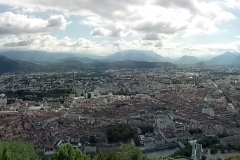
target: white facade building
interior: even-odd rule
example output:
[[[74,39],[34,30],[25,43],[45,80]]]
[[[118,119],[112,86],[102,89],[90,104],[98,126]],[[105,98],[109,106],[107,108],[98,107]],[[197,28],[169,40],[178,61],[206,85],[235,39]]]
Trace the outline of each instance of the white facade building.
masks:
[[[215,116],[213,108],[202,108],[202,113],[205,114],[210,115],[208,116],[214,117]]]
[[[161,115],[157,116],[155,121],[156,123],[157,128],[160,129],[174,129],[175,125],[173,121],[166,115]]]
[[[197,160],[201,160],[202,158],[202,152],[203,152],[202,148],[202,144],[196,144],[196,155],[195,159]]]
[[[0,94],[0,107],[1,105],[5,106],[7,103],[7,98],[6,94]]]

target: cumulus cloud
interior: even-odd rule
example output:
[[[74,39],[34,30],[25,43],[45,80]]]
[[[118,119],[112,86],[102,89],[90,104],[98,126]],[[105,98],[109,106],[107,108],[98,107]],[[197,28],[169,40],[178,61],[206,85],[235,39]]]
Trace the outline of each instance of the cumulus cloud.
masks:
[[[116,1],[108,0],[77,0],[79,1],[74,0],[70,0],[66,1],[62,0],[50,0],[52,1],[44,0],[22,0],[14,1],[4,0],[0,0],[0,4],[3,4],[12,6],[16,7],[17,6],[24,9],[23,11],[37,12],[45,10],[51,10],[65,12],[63,13],[74,15],[90,15],[94,14],[99,15],[106,18],[112,18],[116,19],[127,18],[131,19],[135,17],[135,12],[134,7],[136,6],[140,6],[146,3],[146,0],[120,0]]]
[[[212,33],[212,29],[217,27],[218,23],[225,23],[234,18],[233,14],[230,13],[222,8],[221,4],[216,2],[217,1],[209,2],[194,0],[124,0],[120,0],[117,2],[110,0],[74,0],[62,1],[54,0],[48,1],[44,0],[40,1],[30,0],[19,0],[17,1],[1,0],[0,4],[4,4],[13,6],[19,10],[20,9],[31,12],[35,11],[38,12],[42,12],[47,10],[60,12],[65,15],[75,15],[84,17],[82,23],[96,27],[91,33],[91,35],[101,37],[122,37],[127,34],[123,32],[122,27],[129,29],[125,32],[139,34],[140,31],[143,35],[150,32],[154,32],[167,34],[171,34],[183,31],[188,32],[189,27],[192,34],[198,34]],[[47,26],[50,28],[55,25],[61,29],[65,29],[65,22],[63,17],[52,17],[49,21]],[[193,25],[190,26],[196,18],[193,17],[202,17],[198,19],[203,21],[199,23],[205,23],[207,18],[210,23],[209,27],[205,26],[203,30],[196,29],[194,33]],[[117,23],[115,26],[121,26],[121,27],[109,28],[109,25]],[[238,4],[236,0],[232,0],[231,4],[237,5]],[[220,0],[225,1],[227,0]]]
[[[51,32],[55,30],[60,29],[64,30],[66,27],[68,23],[66,19],[61,15],[55,15],[46,20],[39,18],[28,17],[28,16],[21,14],[15,14],[11,12],[6,12],[4,13],[0,13],[0,35],[10,34],[14,34],[33,33],[42,33]]]
[[[187,26],[177,26],[169,22],[165,22],[159,21],[161,22],[157,22],[143,21],[145,22],[141,22],[134,27],[134,29],[135,29],[139,31],[146,32],[154,32],[152,31],[159,33],[170,34],[177,33],[175,32],[179,31],[183,30],[187,28]]]
[[[33,43],[31,42],[33,41],[27,40],[20,40],[22,41],[14,42],[8,42],[2,45],[5,47],[15,47],[28,46]]]
[[[207,44],[185,45],[181,45],[178,43],[167,43],[164,41],[154,41],[138,39],[138,40],[127,41],[123,39],[112,42],[97,43],[83,38],[73,39],[66,37],[59,39],[55,37],[50,35],[34,34],[28,35],[18,35],[6,36],[0,39],[0,49],[3,50],[38,50],[52,52],[59,52],[82,53],[89,53],[93,54],[102,55],[112,54],[118,51],[131,49],[144,50],[151,50],[161,54],[162,56],[171,57],[181,56],[185,55],[206,56],[215,56],[226,51],[238,51],[240,45],[239,41],[232,42],[227,44]]]
[[[92,36],[101,37],[120,37],[124,36],[124,32],[123,34],[124,28],[117,27],[113,26],[109,26],[111,27],[107,27],[111,29],[108,29],[100,27],[96,28],[92,31],[91,30],[91,34]]]
[[[102,28],[95,28],[92,32],[91,30],[91,35],[94,36],[105,36],[109,34],[111,32],[109,30]]]
[[[154,46],[158,48],[161,47],[163,47],[163,45],[161,41],[157,41],[159,42],[156,42]]]
[[[147,40],[159,40],[160,39],[157,33],[147,33],[145,37],[142,39]]]
[[[64,30],[66,28],[67,24],[69,24],[72,22],[67,22],[67,20],[61,15],[53,15],[55,16],[51,16],[47,21],[47,27],[52,28],[58,28]]]
[[[198,11],[198,7],[197,9],[195,2],[197,1],[195,0],[153,0],[153,3],[159,5],[163,7],[170,8],[172,8],[173,7],[186,9],[192,12],[193,13],[197,13]]]
[[[222,51],[228,49],[237,49],[239,45],[235,44],[228,44],[223,48],[224,45],[202,45],[184,46],[178,45],[188,36],[208,34],[212,34],[219,30],[220,25],[227,24],[236,18],[231,9],[238,9],[240,5],[238,0],[215,0],[211,1],[197,0],[121,0],[117,1],[109,0],[70,0],[66,1],[62,0],[16,0],[12,1],[6,0],[0,0],[0,4],[11,6],[14,13],[10,12],[0,13],[0,35],[6,36],[0,40],[0,46],[3,48],[11,48],[30,49],[52,51],[62,51],[77,52],[106,54],[117,50],[132,49],[137,49],[156,50],[157,52],[173,56],[173,54],[216,54],[217,50]],[[83,38],[73,39],[66,37],[58,39],[50,34],[56,30],[65,30],[69,23],[65,17],[73,15],[81,18],[81,24],[93,28],[89,34],[98,38],[99,44]],[[36,15],[37,12],[52,13],[59,15],[52,15],[47,19],[38,18],[28,15]],[[102,38],[107,38],[109,42],[102,42]],[[121,38],[122,40],[112,41]]]

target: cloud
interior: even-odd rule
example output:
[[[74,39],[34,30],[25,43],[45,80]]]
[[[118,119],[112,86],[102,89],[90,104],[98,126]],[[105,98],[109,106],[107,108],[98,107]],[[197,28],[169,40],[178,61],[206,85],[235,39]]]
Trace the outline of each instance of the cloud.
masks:
[[[165,40],[163,42],[159,40],[157,41],[143,40],[141,39],[129,41],[122,39],[112,42],[101,42],[97,43],[83,38],[73,39],[66,37],[59,39],[51,35],[33,34],[28,35],[10,35],[0,39],[0,50],[36,50],[52,52],[58,52],[81,53],[88,53],[100,55],[104,55],[111,54],[118,51],[131,49],[142,50],[152,50],[156,52],[161,54],[162,56],[173,57],[186,55],[205,56],[215,56],[226,51],[238,51],[240,46],[240,41],[237,41],[226,44],[204,44],[186,45],[182,45],[179,43],[168,42],[167,44]]]
[[[109,30],[102,28],[95,28],[92,32],[91,30],[91,35],[94,36],[105,36],[109,34],[111,32]]]
[[[153,3],[157,5],[159,5],[166,8],[170,8],[174,7],[177,8],[181,8],[186,9],[193,13],[197,13],[198,11],[198,7],[197,9],[195,2],[197,1],[195,0],[154,0]]]
[[[72,22],[67,22],[67,20],[61,15],[53,15],[55,16],[51,16],[47,21],[47,27],[52,28],[58,28],[60,29],[65,30],[65,29],[68,23],[69,24]]]
[[[79,1],[74,0],[70,0],[66,1],[62,0],[53,0],[49,1],[45,0],[20,0],[14,1],[4,0],[0,0],[0,4],[3,4],[12,6],[20,8],[23,8],[22,11],[39,12],[50,10],[54,11],[63,12],[66,14],[86,16],[87,15],[99,15],[102,17],[113,19],[120,19],[124,17],[124,18],[133,19],[135,16],[135,9],[134,11],[135,6],[140,6],[146,3],[146,1],[144,0],[120,0],[116,3],[115,1],[109,0],[77,0]],[[134,8],[132,8],[128,6],[132,6]]]
[[[157,41],[159,42],[156,42],[154,46],[158,48],[161,47],[163,47],[163,45],[161,41]]]
[[[240,1],[238,0],[220,0],[220,3],[224,5],[226,7],[230,9],[239,9],[240,5]]]
[[[159,40],[160,39],[157,33],[147,33],[145,37],[142,39],[147,40]]]
[[[185,26],[179,26],[175,25],[170,22],[162,22],[164,21],[154,22],[148,21],[144,21],[142,22],[141,22],[134,27],[135,30],[145,32],[154,32],[168,34],[173,34],[177,32],[178,31],[179,31],[183,30],[187,28],[187,26],[183,25]]]
[[[33,43],[31,42],[33,41],[27,40],[20,40],[22,41],[14,42],[9,42],[2,45],[5,47],[15,47],[28,46]]]
[[[197,54],[195,55],[213,54],[228,49],[236,50],[239,45],[235,44],[215,44],[205,45],[197,44],[199,40],[194,40],[193,42],[189,42],[193,35],[198,35],[200,39],[199,42],[202,40],[200,36],[206,34],[211,34],[214,36],[221,30],[227,28],[236,17],[233,13],[233,9],[238,9],[240,5],[238,0],[213,0],[209,1],[199,0],[119,0],[118,2],[111,0],[70,0],[66,1],[62,0],[16,0],[12,1],[8,0],[0,0],[0,4],[4,4],[10,6],[12,12],[0,13],[0,36],[3,37],[0,41],[0,47],[3,49],[29,49],[50,51],[87,53],[106,54],[125,49],[137,49],[156,50],[156,52],[168,55]],[[73,16],[79,18],[82,26],[94,28],[89,34],[94,37],[98,37],[98,43],[83,38],[73,39],[67,37],[69,30],[66,30],[67,25],[71,23],[66,20],[71,19]],[[50,34],[57,30],[65,30],[66,37],[59,39]],[[44,16],[49,15],[49,18],[39,18],[38,12],[44,13]],[[108,39],[107,43],[104,38]],[[193,45],[185,44],[186,42]]]
[[[3,13],[0,13],[0,35],[13,34],[33,33],[48,33],[58,29],[64,30],[66,27],[68,23],[66,19],[61,15],[54,15],[50,17],[50,18],[46,20],[39,18],[28,17],[27,15],[19,14],[15,14],[11,12],[7,12]]]
[[[91,35],[93,36],[100,37],[120,37],[124,36],[124,32],[123,34],[124,28],[117,27],[113,26],[109,26],[111,27],[107,27],[111,29],[102,28],[102,27],[95,28],[95,29],[91,31]]]
[[[216,1],[206,2],[202,0],[127,0],[119,0],[117,3],[112,0],[73,0],[63,1],[53,0],[49,1],[43,0],[19,0],[17,1],[1,0],[0,4],[4,4],[14,6],[14,9],[27,12],[40,12],[53,11],[61,14],[70,16],[73,15],[84,17],[82,24],[94,26],[95,28],[91,33],[91,35],[99,37],[122,37],[127,35],[127,33],[132,33],[145,35],[148,33],[153,32],[167,34],[171,34],[183,32],[188,32],[189,28],[191,34],[206,34],[213,33],[213,28],[217,28],[218,23],[226,23],[235,18],[233,14],[227,11],[225,11],[221,4]],[[66,23],[63,17],[52,17],[49,21],[48,28],[52,28],[49,26],[58,26],[58,29],[64,29]],[[197,19],[203,21],[199,22],[205,25],[204,30],[194,29],[192,24],[196,19],[195,17],[202,17]],[[203,23],[210,22],[209,26],[207,26]],[[236,4],[237,0],[230,0]],[[113,25],[122,27],[108,27]],[[227,0],[220,0],[223,1]]]

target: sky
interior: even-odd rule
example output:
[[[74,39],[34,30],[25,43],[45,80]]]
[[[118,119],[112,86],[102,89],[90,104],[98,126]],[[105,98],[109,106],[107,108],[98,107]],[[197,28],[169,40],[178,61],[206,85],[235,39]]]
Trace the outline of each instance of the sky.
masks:
[[[240,0],[0,0],[0,51],[15,50],[35,50],[51,52],[57,52],[86,54],[107,55],[124,50],[132,49],[153,51],[165,57],[180,57],[186,55],[200,57],[204,58],[217,56],[227,51],[240,52]]]

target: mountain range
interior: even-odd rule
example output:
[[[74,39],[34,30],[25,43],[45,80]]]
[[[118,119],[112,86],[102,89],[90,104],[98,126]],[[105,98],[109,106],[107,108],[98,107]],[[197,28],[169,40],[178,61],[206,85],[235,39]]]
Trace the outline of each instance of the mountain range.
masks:
[[[213,57],[209,62],[208,60],[207,64],[216,65],[221,65],[236,64],[240,64],[240,61],[237,60],[240,60],[240,53],[234,52],[225,52],[225,53],[216,57]]]
[[[12,60],[4,56],[0,55],[0,75],[1,73],[10,72],[15,72],[25,70],[36,70],[36,71],[41,68],[41,67],[36,64],[30,62],[18,61]]]
[[[94,61],[94,60],[91,62],[85,63],[77,59],[73,59],[61,60],[49,63],[43,64],[37,64],[25,61],[13,60],[10,59],[4,56],[0,55],[0,74],[2,74],[8,72],[22,72],[26,71],[30,72],[45,71],[54,71],[65,70],[80,69],[84,70],[89,69],[87,70],[106,69],[123,69],[144,68],[170,68],[175,67],[177,66],[173,64],[168,62],[155,62],[137,61],[133,61],[129,60],[123,61],[108,62],[104,61]]]
[[[138,61],[155,62],[171,62],[172,60],[170,58],[166,57],[164,57],[152,51],[146,51],[130,50],[124,50],[126,51],[117,52],[111,55],[106,57],[106,58],[111,60],[114,61],[118,61],[131,60]]]
[[[201,61],[203,61],[198,58],[193,56],[184,56],[182,57],[174,63],[181,64],[193,64],[201,62]]]
[[[158,62],[169,62],[177,64],[196,64],[202,62],[206,65],[217,65],[240,64],[240,53],[234,52],[227,52],[221,55],[212,58],[211,60],[207,61],[201,60],[201,59],[194,56],[185,56],[178,58],[180,59],[175,60],[168,57],[164,57],[152,51],[136,50],[125,50],[123,51],[117,52],[111,55],[105,56],[99,56],[91,54],[87,54],[65,53],[52,53],[40,51],[9,51],[0,53],[0,55],[2,55],[13,60],[20,61],[26,61],[38,64],[45,63],[51,63],[60,62],[68,60],[75,60],[80,61],[84,63],[108,62],[125,61],[129,60],[132,61]]]
[[[13,50],[15,51],[9,51],[0,53],[0,55],[2,55],[11,59],[16,60],[34,62],[51,62],[63,59],[72,58],[83,58],[98,59],[104,59],[104,57],[91,54],[85,54],[67,53],[53,53],[41,51],[19,51]]]

